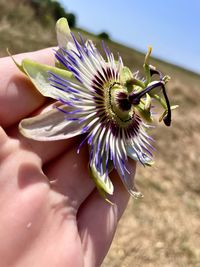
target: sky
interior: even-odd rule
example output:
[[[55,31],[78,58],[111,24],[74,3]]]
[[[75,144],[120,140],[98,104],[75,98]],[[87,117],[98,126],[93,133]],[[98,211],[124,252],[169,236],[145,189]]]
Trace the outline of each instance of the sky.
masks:
[[[96,1],[88,0],[60,0],[67,12],[71,12],[75,14],[77,19],[77,26],[97,34],[105,30],[109,34],[111,39],[129,46],[145,53],[149,44],[153,47],[153,56],[194,71],[200,74],[200,0],[156,0],[152,1],[146,0],[100,0]]]

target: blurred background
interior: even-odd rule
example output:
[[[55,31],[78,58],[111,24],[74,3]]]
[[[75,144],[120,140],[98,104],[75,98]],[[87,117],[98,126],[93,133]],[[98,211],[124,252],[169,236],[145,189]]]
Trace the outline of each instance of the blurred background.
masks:
[[[200,133],[200,110],[199,106],[200,96],[200,4],[198,0],[186,0],[152,1],[113,1],[102,0],[97,2],[86,0],[57,1],[49,0],[0,0],[0,56],[7,56],[7,47],[12,54],[39,49],[56,45],[56,38],[54,30],[56,20],[63,16],[67,17],[70,25],[74,33],[80,32],[86,38],[91,38],[101,51],[101,39],[105,41],[114,54],[120,53],[125,65],[129,66],[133,71],[140,70],[141,76],[143,75],[142,66],[146,49],[149,44],[153,46],[153,57],[151,63],[161,70],[165,74],[169,74],[172,78],[167,87],[172,104],[179,104],[179,108],[173,112],[173,119],[172,126],[168,128],[161,124],[156,129],[152,129],[150,133],[156,141],[154,145],[157,150],[155,154],[155,165],[151,168],[138,166],[136,181],[137,186],[144,195],[144,199],[138,200],[131,199],[127,209],[120,222],[114,241],[108,254],[101,267],[200,267],[200,261]]]

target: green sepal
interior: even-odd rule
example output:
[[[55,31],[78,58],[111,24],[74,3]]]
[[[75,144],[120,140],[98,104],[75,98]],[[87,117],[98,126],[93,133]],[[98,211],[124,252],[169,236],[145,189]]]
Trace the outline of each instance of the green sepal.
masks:
[[[113,187],[112,183],[109,178],[110,177],[104,177],[100,175],[100,174],[96,169],[94,166],[95,165],[89,165],[89,171],[90,175],[99,191],[112,195],[113,193],[114,188]],[[105,176],[105,174],[103,175]],[[105,178],[107,179],[104,179]]]
[[[59,77],[63,78],[67,80],[74,81],[75,79],[72,73],[72,72],[42,64],[40,64],[34,61],[28,59],[24,59],[22,62],[22,67],[24,71],[30,79],[37,89],[43,96],[48,97],[55,99],[59,98],[58,97],[58,89],[55,88],[51,85],[49,80],[50,76],[49,72],[59,75]],[[61,91],[59,91],[59,95],[61,96]]]
[[[105,201],[112,205],[115,203],[113,203],[108,199],[107,194],[112,195],[113,193],[113,187],[112,185],[112,190],[108,189],[107,185],[104,183],[103,182],[101,178],[95,168],[94,168],[88,164],[88,168],[90,177],[91,177],[94,182],[99,193],[103,198]],[[110,170],[112,169],[111,165],[110,167],[109,166]]]

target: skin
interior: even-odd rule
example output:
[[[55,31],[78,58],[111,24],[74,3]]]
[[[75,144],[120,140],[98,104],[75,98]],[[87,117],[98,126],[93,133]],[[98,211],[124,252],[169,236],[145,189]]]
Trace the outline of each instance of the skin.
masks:
[[[57,267],[64,267],[68,266],[79,267],[85,266],[90,267],[100,266],[111,244],[118,222],[126,207],[129,197],[117,174],[113,172],[111,176],[115,189],[114,194],[109,198],[115,205],[110,205],[100,196],[88,174],[87,167],[88,162],[87,147],[82,148],[81,153],[77,155],[76,150],[80,141],[80,137],[62,141],[50,142],[39,142],[24,138],[18,131],[18,124],[21,119],[42,111],[48,103],[34,88],[23,73],[18,70],[10,57],[0,59],[0,153],[0,251],[1,267],[36,267],[40,266]],[[52,48],[24,54],[16,55],[15,59],[19,62],[24,58],[29,58],[47,64],[53,65],[54,59]],[[131,172],[135,173],[135,167],[133,163]]]

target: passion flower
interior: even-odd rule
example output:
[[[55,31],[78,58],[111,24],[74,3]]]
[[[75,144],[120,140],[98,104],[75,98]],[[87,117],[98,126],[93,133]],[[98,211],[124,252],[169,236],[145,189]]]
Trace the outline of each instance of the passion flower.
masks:
[[[105,196],[106,193],[113,194],[113,185],[109,177],[109,173],[113,168],[116,169],[123,183],[131,195],[135,197],[141,196],[134,184],[132,175],[129,170],[130,160],[135,160],[141,162],[142,164],[151,166],[153,162],[152,147],[151,143],[152,139],[146,132],[153,120],[152,106],[151,103],[152,98],[158,100],[164,108],[164,112],[161,118],[168,127],[171,122],[171,110],[169,101],[166,93],[165,86],[169,79],[168,75],[163,77],[162,73],[148,63],[151,52],[150,47],[144,61],[144,68],[146,77],[142,79],[138,79],[138,73],[133,73],[125,66],[120,55],[116,61],[114,56],[104,44],[103,49],[105,53],[105,59],[100,53],[91,40],[84,41],[80,34],[78,40],[70,30],[66,19],[61,18],[56,25],[59,48],[55,53],[56,61],[56,67],[45,66],[29,60],[23,60],[21,68],[28,76],[43,95],[59,101],[60,105],[56,107],[52,110],[32,118],[22,120],[19,126],[20,131],[25,136],[37,140],[44,141],[57,140],[69,138],[79,135],[83,135],[83,140],[78,148],[78,153],[83,143],[87,142],[89,146],[89,171],[100,192]],[[152,80],[152,75],[158,75],[158,80]],[[157,92],[161,91],[163,98]]]

